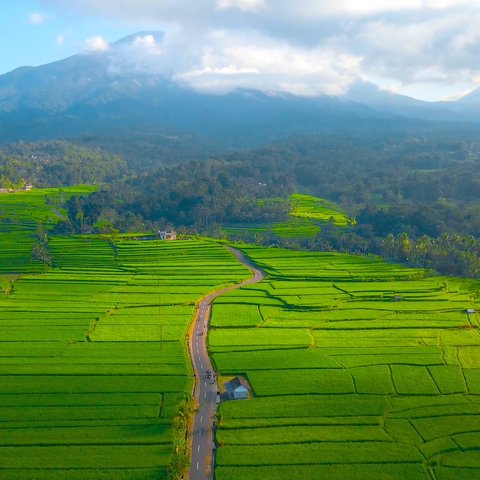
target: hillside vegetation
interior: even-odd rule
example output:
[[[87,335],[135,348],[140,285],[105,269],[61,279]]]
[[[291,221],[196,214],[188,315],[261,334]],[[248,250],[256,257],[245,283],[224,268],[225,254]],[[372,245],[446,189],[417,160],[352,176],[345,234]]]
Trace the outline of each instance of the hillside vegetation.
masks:
[[[428,275],[424,270],[386,263],[378,259],[332,253],[303,252],[241,244],[241,250],[268,273],[264,281],[217,298],[213,310],[208,343],[213,362],[223,376],[242,374],[249,380],[254,398],[248,401],[223,403],[218,413],[216,475],[218,479],[294,478],[300,472],[306,478],[345,478],[356,475],[388,480],[475,478],[478,474],[480,397],[478,281]],[[0,343],[0,403],[2,479],[27,478],[34,480],[120,478],[131,480],[164,478],[185,466],[184,405],[193,383],[183,340],[197,300],[206,293],[246,277],[247,272],[226,249],[210,241],[187,240],[172,242],[129,240],[110,229],[105,235],[55,235],[62,215],[72,223],[80,221],[75,203],[94,189],[89,187],[77,187],[1,195],[4,225],[19,228],[1,236],[6,242],[0,252]],[[37,257],[21,245],[32,240],[34,234],[45,257]]]
[[[289,198],[291,206],[290,216],[294,217],[318,220],[322,222],[330,222],[337,226],[344,226],[354,224],[354,219],[349,218],[346,213],[342,212],[339,208],[332,203],[322,199],[308,195],[303,195],[298,193],[296,194],[292,194]]]
[[[283,211],[286,217],[285,221],[281,222],[245,224],[228,224],[221,226],[220,231],[230,237],[244,239],[250,237],[254,240],[263,240],[265,236],[272,239],[278,238],[283,239],[299,239],[312,238],[321,231],[321,227],[327,223],[341,227],[354,224],[355,220],[342,211],[339,207],[326,200],[303,194],[294,193],[285,199],[281,198],[264,199],[258,200],[258,205],[265,209],[275,210],[279,213]]]
[[[462,133],[411,135],[341,136],[321,134],[287,138],[278,143],[250,150],[206,150],[201,142],[195,143],[193,138],[158,132],[135,138],[127,153],[128,162],[98,147],[119,153],[126,139],[84,137],[75,144],[62,142],[22,143],[2,147],[0,153],[0,169],[4,186],[35,178],[39,185],[68,185],[81,180],[99,184],[99,191],[87,198],[71,200],[72,218],[58,227],[61,232],[93,232],[105,224],[121,231],[148,230],[172,225],[190,232],[252,241],[266,245],[275,244],[297,249],[326,250],[355,253],[371,253],[448,274],[475,277],[480,273],[480,245],[478,239],[480,224],[480,182],[479,171],[480,147],[476,136],[466,130]],[[289,214],[288,197],[296,192],[307,194],[297,212],[296,222]],[[313,208],[319,224],[307,211]],[[320,202],[327,210],[320,213]],[[326,217],[334,222],[319,222]]]
[[[126,173],[126,162],[118,156],[105,151],[64,141],[50,141],[48,142],[20,143],[0,146],[0,188],[4,188],[19,184],[21,185],[26,181],[32,183],[37,187],[55,187],[72,186],[76,184],[96,184],[118,180]]]
[[[0,264],[0,273],[24,273],[42,271],[51,264],[51,258],[48,252],[48,235],[58,222],[63,221],[68,217],[68,212],[65,206],[69,199],[75,196],[87,196],[96,190],[96,187],[86,186],[77,186],[75,187],[40,189],[35,188],[30,191],[18,191],[14,193],[0,193],[0,249],[2,256],[2,260]]]
[[[0,421],[2,433],[0,437],[1,480],[27,478],[32,480],[73,479],[160,479],[182,469],[177,465],[188,460],[178,454],[187,450],[185,432],[177,418],[184,401],[191,391],[192,381],[184,340],[198,298],[217,287],[242,279],[248,273],[225,249],[210,242],[189,241],[167,242],[126,240],[111,230],[103,236],[56,236],[55,231],[62,222],[81,222],[72,201],[94,192],[97,188],[79,186],[60,189],[34,189],[30,191],[1,194],[0,279]]]

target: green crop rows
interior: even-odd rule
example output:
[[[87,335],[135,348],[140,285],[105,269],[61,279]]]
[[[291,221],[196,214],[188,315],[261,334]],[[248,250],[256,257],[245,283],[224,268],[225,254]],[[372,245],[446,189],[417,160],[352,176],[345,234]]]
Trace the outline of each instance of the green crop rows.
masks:
[[[59,219],[63,219],[66,213],[63,208],[64,203],[73,195],[86,195],[95,191],[97,187],[85,186],[76,187],[41,189],[34,189],[30,191],[0,194],[0,249],[1,253],[0,274],[37,272],[44,270],[44,265],[32,259],[31,251],[39,226],[48,229],[57,223]]]
[[[334,224],[340,226],[345,226],[352,222],[347,215],[336,206],[330,202],[316,197],[300,194],[293,194],[290,196],[291,208],[290,216],[295,217],[318,220],[322,222],[327,222],[331,221]]]
[[[290,205],[289,220],[282,223],[250,224],[240,224],[224,226],[223,230],[229,235],[236,236],[242,236],[246,234],[255,234],[259,235],[266,234],[272,234],[282,238],[306,238],[313,237],[320,231],[322,223],[331,222],[335,225],[343,227],[355,223],[355,220],[351,218],[338,207],[327,200],[302,194],[292,194],[289,198]]]
[[[304,253],[245,246],[242,250],[269,274],[260,284],[241,288],[217,299],[213,309],[209,348],[216,366],[223,375],[245,374],[253,388],[254,399],[222,403],[218,414],[216,480],[317,478],[336,479],[443,480],[480,478],[480,342],[478,313],[466,315],[466,309],[475,308],[476,291],[472,282],[436,277],[425,277],[421,270],[408,269],[371,259],[335,254]]]
[[[239,224],[222,228],[228,235],[239,236],[247,233],[252,234],[273,234],[283,238],[306,238],[313,237],[321,228],[308,219],[296,218],[291,218],[288,222],[271,224]]]
[[[173,450],[171,423],[179,402],[191,387],[191,376],[186,355],[184,338],[196,301],[208,291],[248,276],[246,270],[223,248],[212,243],[191,241],[166,242],[118,241],[114,246],[106,240],[79,237],[61,238],[52,237],[48,247],[54,260],[54,268],[47,272],[22,276],[0,295],[0,480],[111,479],[162,479]],[[0,251],[0,263],[6,253]]]
[[[245,374],[254,389],[253,400],[221,404],[218,417],[216,479],[369,478],[384,480],[468,480],[480,477],[480,342],[478,313],[467,315],[465,310],[475,308],[478,284],[460,280],[426,276],[422,270],[408,269],[371,259],[333,254],[304,253],[244,246],[242,250],[268,273],[267,280],[217,298],[213,311],[209,348],[217,368],[225,375]],[[172,421],[181,398],[192,388],[184,337],[196,301],[205,293],[245,277],[246,272],[223,247],[207,242],[110,241],[94,237],[51,237],[47,247],[54,263],[50,270],[32,260],[31,247],[39,224],[47,229],[66,213],[60,208],[71,193],[88,194],[89,188],[67,189],[0,195],[0,480],[115,479],[163,479],[173,448]]]

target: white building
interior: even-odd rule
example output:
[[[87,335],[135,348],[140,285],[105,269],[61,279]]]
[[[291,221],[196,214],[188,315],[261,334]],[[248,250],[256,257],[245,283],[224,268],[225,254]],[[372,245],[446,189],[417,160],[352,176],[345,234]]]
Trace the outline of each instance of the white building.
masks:
[[[157,233],[159,239],[162,240],[176,240],[177,236],[175,231],[173,230],[168,231],[166,230],[158,230]]]

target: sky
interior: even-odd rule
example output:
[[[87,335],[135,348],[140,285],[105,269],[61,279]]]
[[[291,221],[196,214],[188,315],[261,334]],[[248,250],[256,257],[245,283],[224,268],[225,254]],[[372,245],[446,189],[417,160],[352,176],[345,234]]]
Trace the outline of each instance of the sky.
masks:
[[[199,90],[222,92],[241,87],[306,95],[328,94],[341,95],[354,83],[359,81],[375,83],[383,89],[430,101],[455,99],[480,86],[480,0],[16,0],[0,0],[0,39],[2,47],[0,58],[0,75],[23,65],[37,66],[80,53],[111,52],[118,68],[142,69],[167,76],[173,80]],[[163,37],[143,33],[136,38],[133,47],[115,53],[111,43],[134,32],[162,31]]]

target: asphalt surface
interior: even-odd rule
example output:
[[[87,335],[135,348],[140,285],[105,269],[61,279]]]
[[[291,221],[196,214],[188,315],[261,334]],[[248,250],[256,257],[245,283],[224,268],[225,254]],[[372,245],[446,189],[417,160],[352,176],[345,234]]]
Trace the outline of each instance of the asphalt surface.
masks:
[[[189,475],[190,480],[204,480],[213,478],[213,429],[216,410],[216,403],[217,393],[223,386],[217,386],[217,378],[207,352],[206,341],[210,316],[210,307],[212,302],[216,297],[245,285],[256,283],[262,280],[265,276],[264,272],[250,262],[245,256],[235,249],[227,247],[239,261],[253,273],[252,277],[241,283],[224,288],[210,294],[201,301],[198,306],[198,311],[191,337],[189,339],[190,355],[196,381],[195,385],[194,396],[199,408],[193,419],[193,429],[191,433],[191,444],[192,454]]]

